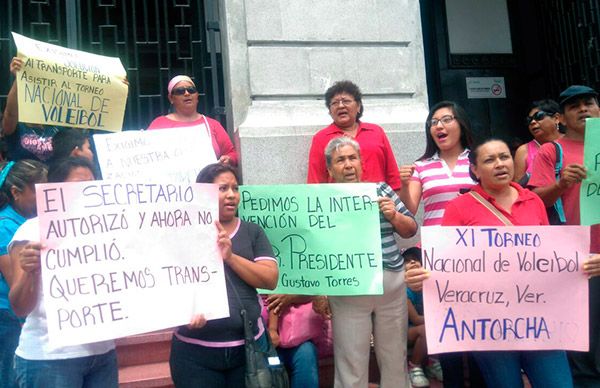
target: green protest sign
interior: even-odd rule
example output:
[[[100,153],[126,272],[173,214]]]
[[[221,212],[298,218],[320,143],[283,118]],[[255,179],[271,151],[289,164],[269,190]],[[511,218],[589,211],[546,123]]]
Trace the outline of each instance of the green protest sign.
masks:
[[[258,224],[264,229],[272,245],[279,264],[279,281],[274,293],[315,295],[375,295],[383,293],[381,240],[379,221],[379,208],[377,203],[376,185],[367,183],[348,184],[240,186],[239,215],[241,219]]]
[[[586,126],[584,148],[584,164],[587,170],[587,178],[581,183],[580,198],[580,211],[581,225],[591,225],[600,223],[600,118],[590,118],[586,120]]]

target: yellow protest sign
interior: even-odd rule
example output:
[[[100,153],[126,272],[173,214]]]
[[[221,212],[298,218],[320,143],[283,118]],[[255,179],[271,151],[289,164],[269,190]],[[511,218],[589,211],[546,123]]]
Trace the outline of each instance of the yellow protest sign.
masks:
[[[116,132],[121,131],[129,85],[124,83],[126,72],[119,58],[107,57],[62,47],[31,39],[13,32],[12,34],[17,48],[17,56],[23,60],[23,66],[16,74],[19,122],[56,125],[81,128],[98,129]]]

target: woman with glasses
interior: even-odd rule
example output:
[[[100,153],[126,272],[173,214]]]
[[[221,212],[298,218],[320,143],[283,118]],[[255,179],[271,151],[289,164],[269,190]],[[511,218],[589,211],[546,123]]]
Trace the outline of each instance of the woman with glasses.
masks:
[[[218,121],[205,116],[197,111],[199,98],[199,94],[195,84],[190,77],[183,75],[179,75],[172,78],[168,85],[168,97],[173,109],[172,113],[159,117],[152,121],[147,130],[171,128],[192,127],[197,127],[206,138],[206,141],[211,141],[218,162],[224,164],[230,164],[236,166],[238,163],[238,157],[234,147],[227,133]]]
[[[325,93],[325,104],[333,121],[330,125],[316,133],[313,138],[309,154],[309,161],[307,183],[325,183],[332,182],[325,163],[324,150],[331,139],[341,136],[348,136],[360,144],[363,172],[362,182],[385,182],[398,192],[401,184],[397,164],[388,139],[382,128],[377,125],[360,121],[364,108],[362,104],[362,94],[358,86],[348,80],[335,82]]]
[[[553,100],[547,99],[533,102],[530,107],[528,116],[526,118],[526,124],[533,138],[530,142],[522,145],[516,150],[515,157],[515,170],[514,181],[519,183],[523,186],[527,183],[533,166],[533,160],[542,144],[556,140],[561,137],[559,116],[560,110],[559,105]]]
[[[476,184],[469,175],[469,149],[472,143],[470,122],[464,109],[453,101],[442,101],[431,108],[425,125],[426,149],[423,155],[412,165],[401,166],[400,175],[402,182],[400,198],[411,213],[416,214],[421,198],[424,203],[424,211],[423,226],[440,225],[447,203],[458,196],[461,191],[467,190]],[[448,353],[439,356],[443,373],[444,387],[462,387],[464,383],[463,368],[463,358],[469,359],[470,378],[472,386],[484,386],[482,378],[470,355],[461,353]],[[426,381],[426,376],[436,377],[437,363],[432,363],[423,369],[418,365],[409,365],[409,376],[414,386],[425,386],[419,382]],[[417,262],[411,261],[406,264],[406,270],[421,267]]]
[[[439,225],[443,216],[446,203],[458,196],[460,191],[469,188],[476,183],[469,177],[469,163],[468,159],[469,149],[472,142],[471,135],[470,122],[464,109],[452,101],[442,101],[434,106],[430,111],[425,125],[426,149],[423,155],[412,165],[401,166],[400,175],[402,182],[401,199],[411,213],[416,214],[421,198],[424,203],[424,226]]]

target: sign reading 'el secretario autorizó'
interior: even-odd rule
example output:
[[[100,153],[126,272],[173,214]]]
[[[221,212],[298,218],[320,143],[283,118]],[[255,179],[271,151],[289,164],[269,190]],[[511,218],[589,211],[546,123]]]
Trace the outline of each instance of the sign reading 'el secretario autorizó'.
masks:
[[[422,242],[423,264],[432,274],[423,284],[424,311],[428,352],[433,353],[464,351],[513,350],[543,350],[556,349],[588,351],[588,278],[581,268],[589,253],[589,227],[577,226],[521,226],[517,227],[422,227]]]
[[[65,126],[70,127],[96,129],[111,131],[121,131],[129,85],[125,84],[126,72],[119,58],[107,57],[71,49],[31,39],[13,32],[13,37],[17,50],[17,55],[24,62],[21,70],[17,72],[16,77],[18,95],[19,121],[36,124]]]
[[[265,293],[317,295],[375,295],[383,293],[382,259],[379,211],[375,184],[364,183],[334,184],[240,186],[239,214],[242,219],[260,225],[265,231],[272,245],[279,264],[279,281],[276,289]]]
[[[230,316],[221,253],[217,245],[218,195],[217,188],[211,184],[142,183],[138,182],[91,181],[86,182],[54,183],[36,186],[40,239],[42,243],[41,262],[44,301],[50,341],[61,346],[94,342],[163,329],[189,323],[194,314],[203,313],[208,320]]]

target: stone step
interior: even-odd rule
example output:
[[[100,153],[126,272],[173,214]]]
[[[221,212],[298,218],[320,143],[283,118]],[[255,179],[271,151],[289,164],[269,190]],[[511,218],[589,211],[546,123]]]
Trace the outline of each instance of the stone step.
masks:
[[[143,334],[122,338],[116,340],[117,353],[118,363],[119,367],[126,367],[147,364],[159,363],[164,362],[168,362],[170,354],[171,339],[172,335],[172,329]]]
[[[150,363],[142,365],[137,365],[122,367],[119,368],[119,388],[170,388],[174,387],[170,374],[169,364],[166,360],[165,362],[154,363]]]

